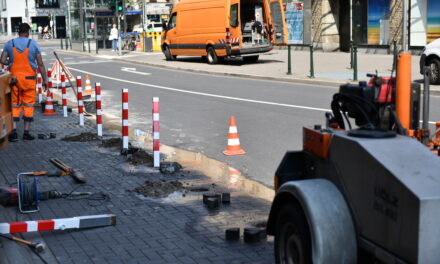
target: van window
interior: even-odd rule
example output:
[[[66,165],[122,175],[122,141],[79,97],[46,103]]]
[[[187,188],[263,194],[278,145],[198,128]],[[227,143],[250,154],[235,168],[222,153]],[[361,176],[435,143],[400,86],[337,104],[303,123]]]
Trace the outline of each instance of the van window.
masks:
[[[168,25],[168,30],[169,30],[175,27],[176,26],[177,14],[176,13],[172,14],[172,15],[170,19],[170,21]]]
[[[230,13],[230,26],[235,27],[239,26],[238,25],[238,4],[235,4],[231,6]]]

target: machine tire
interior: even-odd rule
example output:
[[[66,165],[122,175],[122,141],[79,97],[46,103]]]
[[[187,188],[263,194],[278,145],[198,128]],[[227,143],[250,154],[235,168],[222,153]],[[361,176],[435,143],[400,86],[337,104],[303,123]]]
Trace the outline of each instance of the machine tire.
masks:
[[[217,64],[219,60],[214,48],[212,47],[208,47],[207,52],[207,56],[206,54],[208,64]]]
[[[305,264],[312,263],[312,251],[311,236],[306,217],[303,211],[298,204],[287,204],[282,207],[276,220],[275,239],[274,249],[275,251],[275,259],[277,264],[292,263]]]
[[[243,61],[247,63],[256,63],[258,60],[259,59],[259,55],[254,55],[256,56],[249,56],[243,57]]]
[[[433,58],[429,60],[427,66],[431,67],[430,68],[431,73],[430,82],[432,84],[440,84],[440,60],[437,58]]]
[[[166,59],[166,61],[172,61],[176,60],[176,55],[172,55],[170,50],[168,46],[166,46],[168,45],[164,46],[164,52]]]

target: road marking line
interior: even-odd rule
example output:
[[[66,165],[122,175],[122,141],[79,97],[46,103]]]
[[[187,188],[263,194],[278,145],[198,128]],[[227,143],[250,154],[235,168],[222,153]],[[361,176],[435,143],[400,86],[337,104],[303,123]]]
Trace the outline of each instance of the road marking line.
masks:
[[[210,97],[219,98],[238,101],[270,105],[285,107],[302,109],[307,110],[311,110],[325,112],[331,112],[331,110],[322,108],[312,107],[297,105],[279,103],[249,99],[236,97],[226,96],[219,95],[206,93],[191,91],[163,86],[138,82],[126,80],[94,73],[85,71],[79,69],[73,68],[69,68],[72,70],[87,74],[93,75],[99,77],[117,81],[122,82],[143,86],[159,89],[179,92],[183,93],[192,94]],[[437,122],[429,121],[430,124],[434,124]]]
[[[125,67],[121,67],[121,71],[133,73],[143,75],[151,75],[151,73],[142,72],[138,72],[136,68]]]

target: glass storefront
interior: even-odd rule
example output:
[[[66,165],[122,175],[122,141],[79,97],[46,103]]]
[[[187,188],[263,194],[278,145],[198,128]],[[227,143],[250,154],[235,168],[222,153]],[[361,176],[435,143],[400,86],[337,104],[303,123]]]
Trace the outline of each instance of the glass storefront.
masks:
[[[353,41],[358,44],[381,45],[387,45],[389,41],[390,21],[390,0],[353,0]]]

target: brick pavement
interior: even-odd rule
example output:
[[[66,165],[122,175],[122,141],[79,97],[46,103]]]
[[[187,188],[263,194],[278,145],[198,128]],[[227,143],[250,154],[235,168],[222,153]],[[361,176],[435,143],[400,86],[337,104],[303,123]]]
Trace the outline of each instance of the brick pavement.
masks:
[[[12,142],[6,150],[0,152],[0,186],[16,186],[16,176],[18,172],[55,169],[47,159],[55,157],[76,168],[80,168],[87,176],[88,182],[84,185],[75,184],[70,177],[54,178],[40,177],[40,190],[54,189],[62,192],[83,191],[101,192],[109,196],[107,200],[90,200],[56,199],[41,202],[39,213],[19,214],[16,207],[1,208],[0,221],[4,222],[59,218],[96,214],[111,213],[117,216],[117,226],[83,230],[51,231],[29,234],[23,236],[34,240],[43,239],[48,247],[42,256],[47,263],[273,263],[273,239],[251,245],[240,242],[228,242],[224,240],[224,230],[229,227],[240,227],[251,226],[266,219],[270,208],[270,202],[236,191],[231,194],[231,204],[212,211],[202,205],[202,192],[189,192],[184,197],[178,193],[172,197],[161,199],[146,198],[129,191],[143,184],[146,179],[167,181],[176,179],[195,186],[199,182],[209,182],[205,175],[185,170],[174,175],[163,175],[153,170],[133,170],[127,165],[126,158],[118,154],[118,148],[108,151],[100,147],[100,141],[84,142],[67,142],[59,139],[66,135],[95,130],[94,125],[87,121],[85,129],[78,126],[76,117],[63,118],[58,107],[58,115],[54,117],[46,117],[37,113],[32,133],[36,134],[53,132],[57,133],[57,139]],[[31,254],[29,248],[1,239],[0,244],[0,263],[42,263],[36,256]],[[104,129],[104,137],[118,136],[106,134]],[[23,133],[19,127],[19,134]]]

